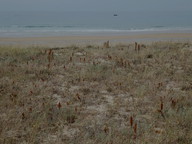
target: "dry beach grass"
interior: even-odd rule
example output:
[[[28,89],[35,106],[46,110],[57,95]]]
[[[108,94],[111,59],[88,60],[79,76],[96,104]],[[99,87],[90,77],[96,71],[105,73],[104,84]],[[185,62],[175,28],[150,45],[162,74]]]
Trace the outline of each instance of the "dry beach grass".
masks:
[[[177,143],[186,144],[192,143],[192,44],[179,42],[156,42],[145,45],[140,43],[123,44],[113,45],[97,46],[89,45],[85,47],[72,46],[68,47],[58,47],[54,48],[38,47],[23,48],[4,46],[0,46],[0,143],[65,143],[76,144],[80,143],[85,144],[117,144],[138,143],[173,144]]]

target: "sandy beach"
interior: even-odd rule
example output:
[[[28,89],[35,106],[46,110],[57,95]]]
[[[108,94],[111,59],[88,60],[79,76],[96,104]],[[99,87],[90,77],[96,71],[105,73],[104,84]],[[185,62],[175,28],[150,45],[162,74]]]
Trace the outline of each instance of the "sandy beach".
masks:
[[[95,35],[89,36],[65,36],[45,37],[0,37],[0,45],[6,45],[11,46],[9,45],[20,46],[46,46],[51,47],[68,46],[75,45],[79,46],[90,45],[102,45],[103,43],[104,42],[109,40],[111,44],[115,44],[124,43],[124,44],[137,41],[138,42],[143,42],[145,43],[157,41],[187,41],[187,42],[192,40],[192,33],[148,33],[144,34],[134,33],[136,34],[118,35],[109,35],[93,36]]]
[[[148,0],[144,1],[112,0],[99,0],[95,1],[87,0],[32,0],[1,0],[0,5],[0,144],[126,144],[192,144],[192,13],[192,0],[176,0],[160,1]]]

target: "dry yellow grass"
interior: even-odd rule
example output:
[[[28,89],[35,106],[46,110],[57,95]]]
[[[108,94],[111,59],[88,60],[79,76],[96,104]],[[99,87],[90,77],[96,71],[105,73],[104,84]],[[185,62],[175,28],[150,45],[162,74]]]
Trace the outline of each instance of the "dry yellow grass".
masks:
[[[111,46],[107,48],[96,46],[79,47],[75,46],[49,49],[43,48],[20,48],[0,47],[0,143],[68,143],[77,144],[81,143],[94,144],[105,144],[150,143],[154,144],[177,143],[187,144],[192,143],[192,43],[157,42],[146,45],[139,43],[135,44]]]

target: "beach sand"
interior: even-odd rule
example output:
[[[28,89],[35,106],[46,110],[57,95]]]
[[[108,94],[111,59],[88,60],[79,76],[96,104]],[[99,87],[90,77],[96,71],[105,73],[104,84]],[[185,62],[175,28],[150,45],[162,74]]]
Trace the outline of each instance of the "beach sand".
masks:
[[[0,37],[0,45],[9,45],[20,46],[44,46],[53,47],[68,46],[75,45],[79,46],[90,45],[102,45],[104,42],[109,40],[111,44],[115,44],[124,43],[124,44],[137,41],[138,42],[143,42],[148,43],[146,42],[165,41],[191,41],[192,39],[192,33],[154,33],[140,34],[136,33],[138,34],[118,35],[110,35],[108,36],[104,35],[98,36],[91,35],[93,36],[66,36],[46,37]]]

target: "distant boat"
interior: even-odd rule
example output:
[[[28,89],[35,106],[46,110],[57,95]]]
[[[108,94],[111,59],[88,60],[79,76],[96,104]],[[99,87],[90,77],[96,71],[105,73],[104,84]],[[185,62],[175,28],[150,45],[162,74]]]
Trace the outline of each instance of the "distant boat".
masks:
[[[112,15],[115,16],[119,16],[116,14]]]

